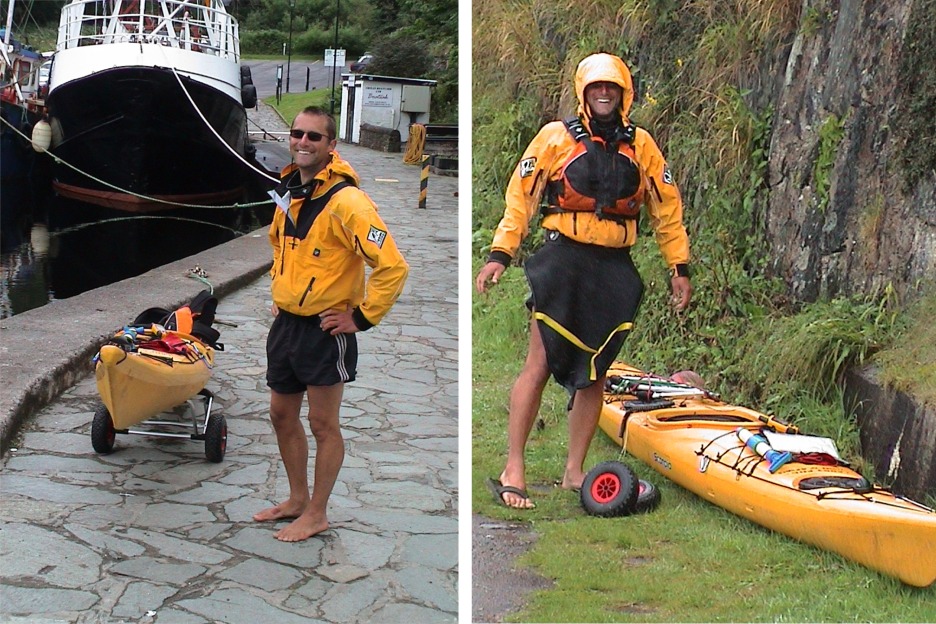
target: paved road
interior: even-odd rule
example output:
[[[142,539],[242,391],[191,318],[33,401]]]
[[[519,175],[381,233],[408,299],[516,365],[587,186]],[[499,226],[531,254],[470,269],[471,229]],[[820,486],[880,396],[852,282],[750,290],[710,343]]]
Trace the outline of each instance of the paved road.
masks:
[[[267,414],[264,340],[270,321],[267,269],[271,260],[264,230],[140,276],[0,321],[4,390],[2,419],[7,448],[0,465],[0,622],[154,623],[453,622],[457,616],[457,286],[457,217],[456,178],[430,176],[428,210],[417,209],[420,169],[403,165],[401,156],[343,144],[338,149],[357,169],[411,265],[411,276],[399,301],[381,325],[360,335],[359,380],[348,386],[342,410],[347,456],[329,510],[331,530],[300,544],[284,544],[271,537],[276,526],[251,522],[252,513],[286,496],[287,486]],[[202,442],[120,435],[114,454],[98,455],[91,449],[90,422],[98,400],[89,360],[101,338],[148,306],[171,306],[194,295],[202,286],[185,275],[196,264],[205,270],[221,298],[217,317],[237,327],[220,326],[226,347],[208,384],[230,428],[227,455],[222,464],[207,463]],[[10,439],[10,420],[26,418],[20,434]]]
[[[264,98],[276,94],[277,68],[282,65],[282,93],[299,93],[314,89],[330,89],[334,82],[336,94],[340,94],[341,82],[341,73],[349,71],[347,63],[344,67],[335,68],[333,80],[333,68],[325,67],[321,59],[313,62],[292,60],[288,65],[285,57],[281,60],[245,60],[242,64],[250,67],[253,83],[257,88],[258,98]],[[289,80],[289,89],[287,92],[287,67]]]

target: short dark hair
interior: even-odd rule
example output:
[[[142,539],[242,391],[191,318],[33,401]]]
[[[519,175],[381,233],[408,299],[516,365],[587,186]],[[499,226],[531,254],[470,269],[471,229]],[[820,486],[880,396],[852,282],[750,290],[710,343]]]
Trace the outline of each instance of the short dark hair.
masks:
[[[326,120],[327,131],[329,140],[334,140],[337,135],[337,127],[335,119],[329,112],[322,108],[317,106],[306,106],[296,117],[302,114],[306,114],[314,116],[324,117]],[[294,127],[295,121],[295,117],[292,124]]]

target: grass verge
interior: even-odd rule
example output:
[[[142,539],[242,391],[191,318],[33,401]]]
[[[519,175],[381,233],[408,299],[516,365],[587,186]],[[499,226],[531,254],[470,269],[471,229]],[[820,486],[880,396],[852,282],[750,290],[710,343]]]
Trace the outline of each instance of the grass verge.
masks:
[[[326,110],[330,110],[330,103],[331,91],[327,89],[316,89],[311,91],[300,93],[287,93],[282,95],[278,104],[275,96],[264,98],[263,102],[273,107],[287,123],[291,122],[299,112],[308,106],[318,106]],[[336,89],[335,116],[336,125],[340,128],[340,89]]]

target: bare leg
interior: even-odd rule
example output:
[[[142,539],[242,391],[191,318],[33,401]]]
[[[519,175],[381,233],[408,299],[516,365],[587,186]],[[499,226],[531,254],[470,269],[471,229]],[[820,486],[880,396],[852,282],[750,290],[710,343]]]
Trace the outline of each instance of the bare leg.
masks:
[[[329,526],[326,513],[327,504],[344,459],[344,444],[339,422],[339,413],[343,390],[343,382],[330,386],[309,386],[308,390],[310,426],[316,441],[316,448],[312,496],[302,513],[290,524],[275,534],[276,539],[289,542],[301,541],[327,530]]]
[[[281,456],[283,460],[289,482],[290,494],[287,501],[257,513],[252,517],[256,521],[272,521],[281,519],[298,517],[308,506],[309,496],[307,472],[308,456],[308,442],[305,430],[300,420],[300,412],[304,393],[281,394],[271,390],[270,414]]]
[[[549,373],[545,350],[536,321],[532,317],[528,353],[524,366],[511,391],[508,422],[508,454],[506,466],[500,477],[502,485],[525,489],[525,464],[524,453],[526,444],[541,403],[542,394],[549,377]],[[502,495],[502,499],[507,506],[517,508],[532,508],[533,503],[509,492]]]
[[[585,459],[599,419],[605,378],[602,376],[593,384],[576,392],[573,405],[568,416],[569,438],[569,446],[566,465],[561,486],[566,489],[576,489],[580,488],[585,477],[583,469]]]

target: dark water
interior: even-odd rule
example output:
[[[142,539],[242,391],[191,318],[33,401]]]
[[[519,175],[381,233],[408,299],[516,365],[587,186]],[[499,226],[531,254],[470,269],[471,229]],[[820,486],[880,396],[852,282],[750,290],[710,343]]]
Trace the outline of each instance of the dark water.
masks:
[[[37,174],[31,178],[4,179],[0,192],[0,269],[0,318],[5,318],[106,285],[125,279],[229,241],[268,222],[262,209],[259,215],[249,208],[219,210],[195,209],[139,216],[109,210],[56,196],[51,190],[50,177]]]

